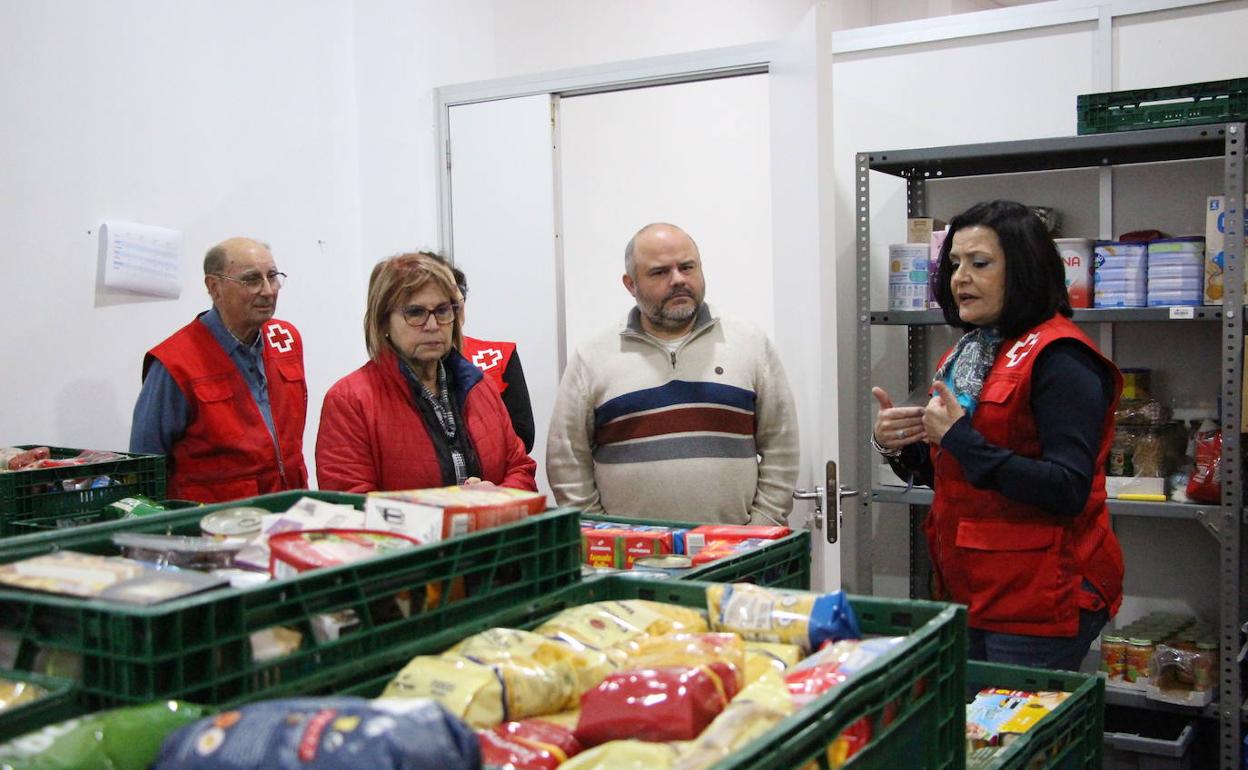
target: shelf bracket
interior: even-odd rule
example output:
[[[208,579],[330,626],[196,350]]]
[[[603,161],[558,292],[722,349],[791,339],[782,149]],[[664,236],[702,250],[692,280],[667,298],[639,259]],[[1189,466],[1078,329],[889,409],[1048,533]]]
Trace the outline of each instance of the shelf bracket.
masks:
[[[1203,508],[1196,512],[1195,517],[1215,539],[1220,541],[1221,537],[1221,528],[1217,519],[1217,513]]]

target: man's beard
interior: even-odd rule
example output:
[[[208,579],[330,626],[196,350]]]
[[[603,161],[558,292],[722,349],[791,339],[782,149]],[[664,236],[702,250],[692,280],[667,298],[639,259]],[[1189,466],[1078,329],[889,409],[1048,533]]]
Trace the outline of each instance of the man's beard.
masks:
[[[645,303],[639,303],[642,312],[655,327],[666,330],[678,330],[686,326],[697,313],[701,306],[701,303],[692,292],[679,292],[666,296],[663,301],[656,306]],[[668,309],[667,303],[678,297],[687,297],[696,301],[692,306]]]

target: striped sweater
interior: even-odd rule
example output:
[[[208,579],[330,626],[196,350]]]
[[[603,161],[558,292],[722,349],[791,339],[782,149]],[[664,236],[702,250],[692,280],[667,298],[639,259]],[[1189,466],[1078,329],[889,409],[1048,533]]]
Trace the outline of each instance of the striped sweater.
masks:
[[[561,383],[548,436],[546,465],[550,484],[558,503],[612,515],[737,524],[786,522],[798,473],[799,450],[795,408],[781,364],[770,341],[761,331],[726,317],[717,317],[703,304],[691,335],[673,353],[641,330],[639,312],[633,308],[624,327],[600,335],[582,346],[570,361]]]

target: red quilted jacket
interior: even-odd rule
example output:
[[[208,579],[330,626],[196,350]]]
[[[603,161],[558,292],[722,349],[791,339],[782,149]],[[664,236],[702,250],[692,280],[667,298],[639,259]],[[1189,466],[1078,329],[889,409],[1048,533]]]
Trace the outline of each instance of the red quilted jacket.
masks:
[[[396,355],[385,350],[379,362],[371,361],[334,384],[324,398],[315,453],[317,477],[320,489],[358,493],[443,486],[438,458],[410,386],[400,370]],[[512,428],[508,414],[496,389],[485,384],[481,372],[454,350],[443,363],[453,370],[458,393],[452,395],[462,406],[462,415],[481,464],[482,479],[505,487],[535,491],[536,462],[525,453],[524,446]]]

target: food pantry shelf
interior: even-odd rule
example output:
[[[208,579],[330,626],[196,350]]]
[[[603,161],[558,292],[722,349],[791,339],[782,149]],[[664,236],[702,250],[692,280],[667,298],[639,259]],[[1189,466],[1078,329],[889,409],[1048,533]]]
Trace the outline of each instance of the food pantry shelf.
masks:
[[[1218,718],[1220,711],[1220,704],[1216,701],[1201,707],[1191,707],[1147,698],[1144,693],[1140,691],[1111,684],[1107,684],[1105,691],[1105,701],[1107,705],[1122,706],[1147,710],[1198,716],[1214,719]]]
[[[1185,520],[1198,520],[1216,515],[1218,507],[1169,502],[1148,502],[1129,500],[1109,499],[1107,502],[1111,515],[1150,518],[1163,518]],[[933,498],[933,491],[927,488],[908,488],[896,486],[880,486],[872,488],[872,502],[909,505],[930,505]]]
[[[1222,321],[1223,306],[1188,306],[1181,307],[1099,308],[1074,308],[1073,320],[1080,323],[1164,322],[1179,321]],[[940,309],[911,311],[891,310],[875,310],[870,313],[871,325],[917,326],[932,325],[945,325],[945,320]]]

